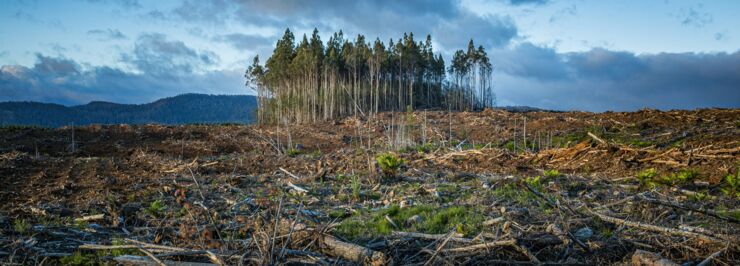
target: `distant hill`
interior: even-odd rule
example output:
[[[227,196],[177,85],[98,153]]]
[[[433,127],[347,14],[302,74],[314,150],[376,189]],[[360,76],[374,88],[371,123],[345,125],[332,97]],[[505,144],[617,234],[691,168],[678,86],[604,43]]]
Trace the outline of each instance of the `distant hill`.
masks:
[[[91,102],[87,104],[69,107],[57,104],[30,102],[0,102],[0,125],[32,125],[50,127],[56,127],[69,125],[106,124],[144,124],[148,123],[171,124],[204,123],[250,123],[254,121],[255,110],[257,105],[256,97],[248,95],[222,95],[185,94],[174,97],[164,98],[148,104],[121,104],[106,102]]]

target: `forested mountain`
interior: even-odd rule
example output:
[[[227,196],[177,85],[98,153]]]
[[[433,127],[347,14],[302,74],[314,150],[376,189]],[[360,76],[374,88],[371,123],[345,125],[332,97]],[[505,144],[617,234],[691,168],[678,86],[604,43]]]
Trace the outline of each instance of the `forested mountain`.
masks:
[[[433,53],[431,36],[427,35],[424,41],[415,41],[413,33],[405,34],[397,40],[390,39],[386,44],[377,38],[369,42],[361,33],[354,40],[346,39],[342,32],[334,33],[325,44],[315,28],[310,40],[305,34],[296,46],[294,34],[287,28],[282,38],[277,41],[275,50],[262,66],[257,56],[246,72],[247,84],[258,92],[258,121],[268,123],[289,121],[303,123],[352,115],[371,115],[383,111],[402,111],[418,109],[477,110],[493,106],[495,102],[491,80],[493,67],[483,47],[475,45],[471,38],[466,50],[458,50],[454,55],[450,67],[446,68],[442,55]]]
[[[119,104],[107,102],[93,102],[83,105],[68,107],[56,104],[32,102],[6,102],[0,103],[0,125],[32,125],[54,127],[69,125],[104,124],[140,124],[149,123],[172,124],[199,123],[251,123],[254,119],[256,104],[256,97],[248,95],[219,95],[185,94],[174,97],[164,98],[148,104]]]

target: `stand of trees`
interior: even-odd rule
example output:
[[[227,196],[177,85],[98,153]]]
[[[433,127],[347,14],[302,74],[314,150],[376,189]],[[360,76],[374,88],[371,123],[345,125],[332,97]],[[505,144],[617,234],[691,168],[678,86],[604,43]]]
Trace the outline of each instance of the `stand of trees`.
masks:
[[[359,35],[353,40],[346,39],[341,31],[332,35],[326,44],[322,42],[316,28],[309,39],[305,34],[297,46],[292,32],[287,28],[282,38],[278,40],[273,53],[263,66],[257,56],[246,72],[247,85],[256,90],[258,98],[258,119],[260,123],[290,122],[305,123],[356,115],[371,116],[382,111],[400,111],[417,109],[442,108],[450,110],[474,110],[493,106],[495,99],[491,84],[492,67],[482,45],[476,49],[471,39],[467,52],[460,50],[455,53],[452,64],[448,70],[452,78],[448,81],[445,77],[446,72],[444,60],[440,54],[435,55],[432,48],[431,36],[427,36],[425,41],[416,41],[412,32],[395,41],[391,39],[387,44],[377,39],[372,42],[367,41],[363,35]]]

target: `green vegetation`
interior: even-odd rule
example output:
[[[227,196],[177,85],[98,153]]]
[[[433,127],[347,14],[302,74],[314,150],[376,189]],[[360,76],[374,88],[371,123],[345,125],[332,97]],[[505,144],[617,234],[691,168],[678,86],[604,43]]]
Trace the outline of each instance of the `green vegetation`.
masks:
[[[151,202],[148,208],[145,209],[145,212],[153,217],[158,218],[162,216],[167,208],[166,205],[159,200],[154,200],[156,201]]]
[[[286,155],[291,156],[289,157],[294,157],[301,154],[301,151],[293,148],[289,148],[291,149],[286,150]]]
[[[431,143],[423,143],[425,144],[421,144],[413,146],[409,146],[402,149],[398,152],[407,153],[415,152],[420,153],[428,153],[432,151],[437,147]]]
[[[350,185],[352,193],[352,198],[356,200],[360,200],[361,184],[358,176],[354,175],[352,176],[351,177],[351,185]]]
[[[381,154],[376,157],[376,161],[381,170],[386,177],[395,177],[399,168],[404,164],[404,160],[400,158],[394,154],[390,153],[384,153],[386,154]]]
[[[647,187],[652,188],[656,186],[657,184],[653,181],[657,175],[657,170],[654,168],[650,168],[643,170],[636,175],[637,180],[639,181],[642,187]]]
[[[543,174],[545,178],[557,178],[562,176],[562,175],[558,170],[554,169],[550,170],[545,170]]]
[[[655,144],[649,141],[639,140],[633,140],[629,142],[629,145],[635,147],[639,148],[643,148],[648,147],[653,145]]]
[[[513,201],[521,205],[529,204],[531,202],[536,199],[536,195],[529,191],[520,187],[513,183],[509,183],[497,188],[493,191],[493,195],[497,198]],[[534,183],[533,180],[528,182]]]
[[[673,173],[667,175],[663,175],[659,176],[656,169],[650,168],[642,171],[636,175],[636,177],[640,183],[642,187],[648,188],[652,188],[656,187],[660,185],[671,186],[681,186],[689,183],[694,181],[700,175],[697,171],[690,169],[686,169]]]
[[[676,173],[672,173],[668,175],[661,176],[657,181],[662,184],[670,186],[678,186],[686,184],[691,182],[697,178],[699,174],[697,171],[689,169],[684,169]]]
[[[738,172],[734,174],[727,175],[724,179],[724,187],[720,190],[726,195],[732,197],[734,197],[740,200],[740,168],[739,166]]]
[[[31,228],[31,224],[26,221],[27,220],[21,219],[16,219],[13,223],[13,228],[16,233],[21,234],[25,234],[29,232]]]
[[[421,205],[402,208],[396,205],[391,206],[391,207],[373,212],[359,213],[343,221],[337,229],[339,235],[351,239],[369,239],[381,235],[385,235],[389,234],[393,231],[406,231],[428,233],[435,234],[446,233],[453,229],[457,232],[468,236],[476,234],[481,231],[481,224],[485,218],[479,211],[472,207],[457,206],[440,209],[439,207],[428,205]],[[419,222],[406,224],[408,219],[416,215],[420,217]],[[396,228],[386,217],[387,215],[398,228]]]

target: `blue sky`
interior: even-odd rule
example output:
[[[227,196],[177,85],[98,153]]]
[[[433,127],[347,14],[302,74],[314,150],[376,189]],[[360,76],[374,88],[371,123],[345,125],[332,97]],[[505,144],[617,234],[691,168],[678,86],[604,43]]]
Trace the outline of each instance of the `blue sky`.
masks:
[[[250,59],[258,53],[264,59],[272,52],[272,46],[286,27],[301,35],[318,27],[325,41],[332,32],[342,30],[351,36],[360,32],[370,39],[398,38],[405,32],[414,32],[417,36],[432,35],[435,49],[449,59],[450,52],[464,47],[470,37],[487,48],[494,66],[495,89],[500,105],[526,105],[563,110],[633,110],[645,107],[665,109],[686,109],[708,107],[740,107],[740,11],[740,1],[727,0],[701,1],[658,0],[648,1],[469,0],[349,1],[334,0],[312,1],[200,0],[184,1],[89,0],[50,1],[37,0],[8,0],[0,2],[0,101],[39,101],[74,105],[96,100],[130,103],[141,103],[182,93],[251,94],[244,84],[243,73]]]

